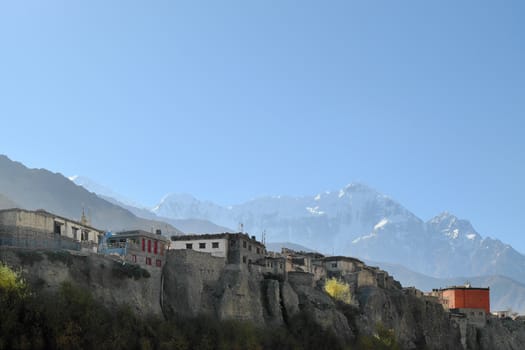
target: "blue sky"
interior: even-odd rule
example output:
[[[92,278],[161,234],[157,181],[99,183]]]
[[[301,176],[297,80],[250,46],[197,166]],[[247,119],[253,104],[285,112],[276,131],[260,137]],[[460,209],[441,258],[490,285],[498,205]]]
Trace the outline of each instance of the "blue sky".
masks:
[[[29,166],[42,167],[68,175],[84,175],[146,205],[155,205],[167,192],[184,192],[223,204],[233,204],[262,195],[303,195],[338,189],[351,181],[360,180],[396,199],[425,220],[445,210],[470,220],[481,234],[496,237],[525,252],[522,227],[525,192],[525,117],[525,26],[523,1],[338,1],[326,2],[304,1],[49,1],[5,1],[0,3],[0,152]]]

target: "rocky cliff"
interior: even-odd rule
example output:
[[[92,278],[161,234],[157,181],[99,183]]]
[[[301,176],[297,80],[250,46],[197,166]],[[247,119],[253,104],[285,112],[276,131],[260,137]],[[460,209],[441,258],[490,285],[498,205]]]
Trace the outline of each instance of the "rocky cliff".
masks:
[[[285,278],[264,274],[253,265],[227,265],[224,259],[193,251],[169,251],[164,269],[144,269],[97,255],[66,252],[38,252],[2,248],[0,252],[0,260],[22,271],[27,281],[38,290],[56,290],[62,282],[68,281],[82,288],[90,290],[94,296],[108,306],[127,304],[139,315],[157,315],[169,320],[191,318],[204,315],[221,320],[238,320],[269,329],[302,327],[301,318],[307,317],[324,330],[334,334],[344,344],[349,344],[355,347],[370,346],[367,341],[382,341],[384,333],[392,336],[387,345],[393,340],[403,349],[463,349],[459,327],[448,315],[439,304],[408,292],[394,283],[385,287],[365,286],[353,289],[353,304],[349,305],[336,301],[323,291],[322,280],[315,281],[313,275],[305,273],[291,273]],[[477,328],[469,325],[464,339],[467,349],[519,349],[525,341],[525,324],[518,321],[490,319],[485,327]]]
[[[94,297],[101,301],[107,306],[112,307],[118,305],[128,304],[137,314],[142,315],[154,314],[161,315],[162,311],[160,305],[161,271],[149,270],[142,269],[135,265],[127,264],[95,254],[64,251],[36,251],[1,248],[0,253],[0,260],[10,266],[22,271],[24,277],[35,290],[56,292],[62,282],[70,282],[76,286],[91,291]]]

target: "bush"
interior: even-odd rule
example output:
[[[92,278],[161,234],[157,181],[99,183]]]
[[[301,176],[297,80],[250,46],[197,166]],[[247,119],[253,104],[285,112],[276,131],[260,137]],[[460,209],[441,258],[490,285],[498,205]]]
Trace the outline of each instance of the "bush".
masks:
[[[332,278],[327,280],[325,284],[324,289],[331,297],[335,299],[343,302],[347,304],[351,304],[351,299],[350,286],[346,283],[342,281],[335,278]]]

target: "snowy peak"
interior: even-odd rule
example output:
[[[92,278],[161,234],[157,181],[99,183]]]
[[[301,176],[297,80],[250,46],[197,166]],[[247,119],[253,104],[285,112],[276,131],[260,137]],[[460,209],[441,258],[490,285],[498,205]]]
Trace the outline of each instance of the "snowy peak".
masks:
[[[459,238],[471,240],[476,240],[481,238],[479,234],[475,230],[469,221],[460,219],[454,215],[448,212],[444,212],[439,215],[431,219],[428,223],[429,228],[434,231],[444,235],[454,240]]]

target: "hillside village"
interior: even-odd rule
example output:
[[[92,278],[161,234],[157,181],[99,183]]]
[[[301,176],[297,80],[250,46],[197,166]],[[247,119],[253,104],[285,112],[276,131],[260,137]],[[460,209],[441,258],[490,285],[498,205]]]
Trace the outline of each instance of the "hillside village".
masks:
[[[307,286],[322,288],[327,279],[335,278],[349,285],[352,297],[351,304],[358,305],[359,301],[355,297],[359,288],[372,287],[398,291],[417,298],[428,304],[440,304],[448,314],[451,321],[458,326],[461,336],[461,344],[466,348],[468,327],[484,328],[490,318],[513,318],[518,322],[523,321],[523,317],[503,312],[490,312],[490,289],[474,287],[469,285],[448,287],[425,293],[413,287],[405,288],[384,270],[367,265],[359,259],[343,256],[325,256],[319,253],[305,252],[283,248],[281,252],[267,251],[265,244],[244,232],[215,234],[174,235],[169,238],[165,237],[159,229],[152,233],[141,230],[133,230],[114,233],[102,231],[91,226],[84,212],[78,221],[70,219],[41,210],[32,211],[14,208],[0,211],[0,246],[36,250],[66,250],[86,255],[95,255],[124,264],[134,264],[152,272],[162,271],[168,255],[175,261],[205,273],[208,279],[218,278],[220,271],[226,266],[235,266],[248,273],[257,273],[279,280]]]

